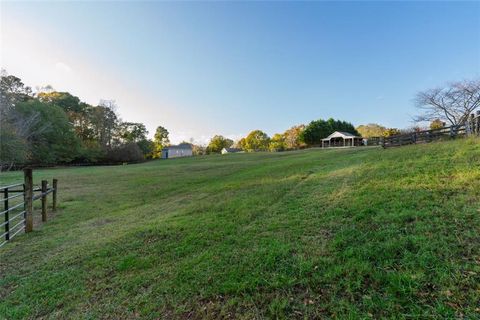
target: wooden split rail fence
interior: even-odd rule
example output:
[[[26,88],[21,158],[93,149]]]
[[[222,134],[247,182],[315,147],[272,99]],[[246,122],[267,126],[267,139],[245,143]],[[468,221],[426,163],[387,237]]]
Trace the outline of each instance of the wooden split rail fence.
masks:
[[[476,115],[472,114],[463,124],[435,129],[419,131],[382,138],[381,139],[380,144],[385,148],[404,145],[422,143],[426,143],[438,140],[447,139],[463,136],[480,136],[480,111],[477,111]]]
[[[5,186],[0,186],[0,192],[2,196],[0,199],[3,203],[3,209],[0,213],[0,245],[1,247],[22,231],[29,232],[33,231],[33,201],[41,199],[41,214],[43,223],[47,221],[47,195],[52,194],[52,211],[56,211],[57,203],[58,179],[53,179],[51,187],[46,180],[41,180],[41,186],[34,187],[33,180],[32,169],[26,168],[24,171],[24,182]],[[5,219],[1,219],[2,214]]]

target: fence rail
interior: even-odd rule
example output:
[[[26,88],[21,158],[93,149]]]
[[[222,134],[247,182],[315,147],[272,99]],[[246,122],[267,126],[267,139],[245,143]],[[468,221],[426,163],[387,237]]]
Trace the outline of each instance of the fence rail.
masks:
[[[480,136],[480,111],[477,111],[476,115],[472,114],[463,124],[435,129],[419,131],[382,138],[380,144],[385,148],[397,146],[401,146],[411,144],[425,143],[445,139],[450,139],[462,136]]]
[[[382,138],[383,137],[369,137],[367,140],[367,145],[370,146],[377,146],[381,144]]]
[[[33,183],[33,178],[32,169],[26,168],[24,171],[24,182],[5,186],[0,186],[0,193],[3,197],[0,200],[3,204],[3,211],[0,212],[0,220],[2,215],[4,216],[3,222],[0,223],[0,228],[3,228],[3,233],[0,234],[0,248],[22,231],[29,232],[33,231],[33,202],[41,198],[41,213],[43,222],[47,222],[47,197],[51,192],[52,196],[52,211],[56,211],[57,203],[57,199],[58,183],[57,179],[53,179],[51,187],[46,180],[41,180],[41,187],[34,188]],[[10,202],[16,199],[17,203]],[[41,192],[36,195],[35,192]]]

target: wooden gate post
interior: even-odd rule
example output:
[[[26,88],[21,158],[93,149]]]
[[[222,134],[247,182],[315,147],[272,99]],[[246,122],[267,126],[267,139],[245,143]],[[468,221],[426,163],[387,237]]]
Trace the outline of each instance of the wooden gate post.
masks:
[[[24,190],[25,212],[25,232],[31,232],[33,229],[33,215],[32,217],[33,211],[33,183],[32,168],[24,168]]]
[[[57,201],[57,189],[58,181],[57,179],[53,179],[52,188],[53,186],[52,199],[52,211],[56,211]]]
[[[42,180],[41,183],[41,189],[42,195],[41,199],[42,209],[41,213],[42,215],[42,221],[45,222],[47,221],[47,193],[46,195],[47,190],[47,186],[48,182],[46,180]]]

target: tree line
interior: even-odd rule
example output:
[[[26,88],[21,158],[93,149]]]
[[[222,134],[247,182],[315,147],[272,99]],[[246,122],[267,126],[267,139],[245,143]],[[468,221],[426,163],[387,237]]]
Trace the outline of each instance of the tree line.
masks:
[[[312,121],[307,125],[297,125],[292,127],[281,133],[277,133],[270,137],[266,133],[261,130],[253,130],[245,137],[235,142],[232,140],[219,135],[214,136],[210,141],[206,149],[206,153],[219,153],[224,148],[234,147],[247,152],[268,151],[279,151],[292,150],[321,145],[322,139],[336,131],[347,132],[356,135],[361,135],[351,123],[345,121],[337,120],[331,118],[327,120],[320,119]]]
[[[147,138],[148,132],[144,124],[140,123],[122,121],[117,114],[115,101],[109,100],[101,100],[98,105],[91,105],[82,101],[77,97],[67,92],[58,92],[48,86],[35,93],[17,77],[8,74],[2,69],[0,81],[0,165],[2,169],[8,169],[16,166],[31,165],[47,165],[81,163],[103,163],[136,162],[146,159],[159,157],[163,147],[169,144],[168,131],[162,127],[158,127],[153,140]]]
[[[2,70],[0,81],[0,152],[0,165],[3,170],[24,165],[99,164],[129,162],[137,162],[147,159],[160,158],[162,149],[170,144],[168,130],[160,125],[157,129],[152,140],[147,138],[148,132],[144,124],[135,122],[122,121],[116,111],[117,107],[114,100],[101,100],[98,105],[92,105],[82,101],[77,97],[68,92],[57,92],[50,85],[40,89],[35,93],[18,78]],[[282,133],[275,134],[271,137],[261,130],[254,130],[237,142],[219,135],[214,136],[206,147],[187,142],[192,146],[194,154],[220,153],[223,148],[234,147],[250,152],[257,151],[279,151],[297,149],[321,144],[321,139],[327,136],[334,131],[345,131],[355,134],[359,134],[352,124],[344,121],[330,119],[326,120],[316,120],[307,125],[294,126]]]
[[[315,120],[306,125],[295,126],[282,133],[275,134],[271,137],[261,130],[254,130],[245,137],[236,142],[220,135],[213,136],[206,149],[206,153],[219,153],[223,148],[236,147],[248,152],[257,151],[279,151],[296,149],[320,145],[322,139],[335,131],[344,131],[367,138],[378,137],[386,137],[428,129],[436,129],[451,125],[459,125],[465,122],[470,114],[480,109],[480,80],[465,80],[454,82],[435,88],[419,92],[415,98],[415,105],[420,113],[412,119],[413,127],[401,129],[395,128],[390,128],[374,123],[354,127],[351,123],[334,119],[322,120]]]
[[[83,102],[77,97],[67,92],[58,92],[49,86],[42,88],[35,93],[18,78],[1,70],[0,81],[0,168],[4,169],[31,164],[38,165],[138,162],[147,159],[159,158],[164,147],[170,145],[168,130],[160,125],[157,129],[152,140],[147,138],[148,132],[144,124],[140,123],[122,121],[116,111],[117,106],[113,100],[101,100],[97,106]],[[414,119],[415,124],[412,128],[406,129],[389,128],[373,123],[356,127],[351,123],[330,118],[315,120],[306,125],[302,124],[294,126],[281,133],[277,133],[270,137],[261,130],[254,130],[236,142],[219,134],[212,137],[207,146],[197,145],[190,142],[194,154],[220,153],[223,148],[234,147],[248,152],[292,150],[321,145],[321,140],[335,131],[343,131],[366,138],[388,136],[424,129],[419,124],[429,123],[431,129],[440,128],[444,126],[461,124],[471,113],[480,108],[480,80],[466,80],[437,88],[419,92],[416,97],[416,105],[421,113]]]

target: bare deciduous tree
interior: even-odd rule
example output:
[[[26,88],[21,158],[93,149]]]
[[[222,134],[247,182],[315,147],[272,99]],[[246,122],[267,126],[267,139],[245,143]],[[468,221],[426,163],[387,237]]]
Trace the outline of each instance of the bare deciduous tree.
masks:
[[[436,119],[444,120],[452,125],[458,125],[464,123],[468,116],[476,110],[480,108],[480,80],[464,80],[466,81],[456,82],[444,87],[432,89],[418,93],[416,99],[417,108],[421,110],[422,114],[414,119],[419,122],[428,121],[432,121]]]

